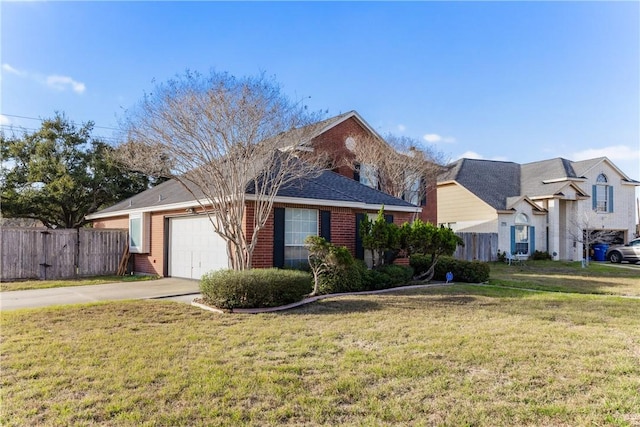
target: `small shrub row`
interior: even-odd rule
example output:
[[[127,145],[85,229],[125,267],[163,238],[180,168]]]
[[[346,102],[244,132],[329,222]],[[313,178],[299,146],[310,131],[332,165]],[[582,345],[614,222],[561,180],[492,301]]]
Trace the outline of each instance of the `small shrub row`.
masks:
[[[413,269],[410,267],[392,264],[388,265],[384,265],[374,269],[367,269],[366,265],[362,262],[359,262],[364,290],[380,290],[404,285],[410,282],[413,276]]]
[[[489,264],[484,262],[459,260],[451,257],[441,257],[436,265],[433,280],[446,281],[446,273],[451,271],[456,282],[476,283],[484,282],[489,279],[490,269]],[[410,257],[410,264],[413,268],[416,275],[426,272],[431,264],[431,256],[416,254]]]
[[[284,305],[294,302],[299,301],[312,290],[312,279],[310,274],[302,271],[271,269],[253,269],[243,271],[221,270],[208,273],[203,276],[200,283],[200,287],[204,300],[209,304],[222,309],[269,307]]]
[[[485,262],[460,260],[450,257],[441,257],[436,265],[434,279],[442,281],[446,280],[446,272],[452,272],[454,281],[469,283],[479,283],[489,281],[490,271],[489,264]]]
[[[535,250],[533,255],[532,258],[534,260],[552,260],[552,257],[548,252],[544,251],[545,252],[541,251]]]
[[[326,294],[378,290],[401,286],[411,281],[413,274],[413,269],[409,267],[397,265],[385,265],[372,269],[368,269],[365,263],[359,260],[355,260],[352,264],[344,268],[325,273],[320,276],[320,285],[319,289],[321,294]]]

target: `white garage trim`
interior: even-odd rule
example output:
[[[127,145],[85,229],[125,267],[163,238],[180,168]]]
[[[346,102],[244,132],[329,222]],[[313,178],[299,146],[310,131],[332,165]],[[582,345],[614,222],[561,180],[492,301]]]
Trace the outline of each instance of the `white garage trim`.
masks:
[[[214,231],[213,226],[206,215],[169,218],[168,261],[168,275],[174,277],[199,279],[209,271],[228,268],[228,258],[225,241]]]

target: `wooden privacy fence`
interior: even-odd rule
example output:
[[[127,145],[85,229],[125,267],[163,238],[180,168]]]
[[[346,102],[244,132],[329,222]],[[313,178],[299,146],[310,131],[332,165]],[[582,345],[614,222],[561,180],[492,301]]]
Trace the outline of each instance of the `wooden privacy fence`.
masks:
[[[498,233],[474,233],[468,232],[466,233],[456,233],[464,241],[464,247],[459,246],[453,256],[457,259],[460,259],[470,261],[474,260],[481,261],[497,261],[498,241]]]
[[[125,248],[128,243],[128,234],[126,230],[104,229],[62,229],[22,228],[1,228],[0,279],[3,281],[25,279],[60,279],[87,276],[116,274]]]

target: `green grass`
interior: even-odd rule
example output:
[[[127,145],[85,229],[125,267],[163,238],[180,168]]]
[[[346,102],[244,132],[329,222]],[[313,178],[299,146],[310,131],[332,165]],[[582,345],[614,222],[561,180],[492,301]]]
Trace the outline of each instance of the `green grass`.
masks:
[[[144,275],[131,275],[123,276],[111,275],[109,276],[98,276],[74,279],[56,280],[30,280],[10,282],[4,282],[0,283],[0,291],[5,291],[28,290],[62,287],[76,286],[95,285],[120,282],[155,280],[158,276]]]
[[[634,267],[623,268],[608,264],[592,263],[586,268],[582,268],[580,262],[536,261],[528,261],[522,265],[509,265],[505,263],[491,263],[491,277],[489,283],[493,285],[561,292],[570,292],[588,294],[599,294],[633,296],[640,296],[640,268]]]
[[[207,426],[212,425],[320,425],[569,426],[586,425],[637,426],[640,422],[640,300],[615,296],[536,292],[493,286],[457,285],[383,294],[329,299],[288,312],[256,315],[221,315],[166,301],[132,301],[2,313],[0,424],[8,426],[43,425]],[[564,281],[546,272],[546,286],[562,288]],[[512,268],[513,278],[502,272],[503,280],[523,280],[521,271]],[[625,286],[637,293],[640,278]]]

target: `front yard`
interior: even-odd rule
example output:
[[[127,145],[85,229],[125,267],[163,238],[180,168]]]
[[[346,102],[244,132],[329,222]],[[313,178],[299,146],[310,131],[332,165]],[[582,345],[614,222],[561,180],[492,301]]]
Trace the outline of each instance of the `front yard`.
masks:
[[[122,302],[2,313],[0,424],[10,426],[35,425],[412,425],[554,425],[640,425],[640,300],[615,296],[535,292],[513,289],[518,282],[559,290],[566,286],[585,290],[605,287],[608,293],[640,295],[640,278],[617,269],[565,281],[566,271],[528,271],[529,266],[496,272],[498,282],[486,286],[464,285],[329,299],[288,312],[256,315],[219,315],[177,303],[154,301]]]

